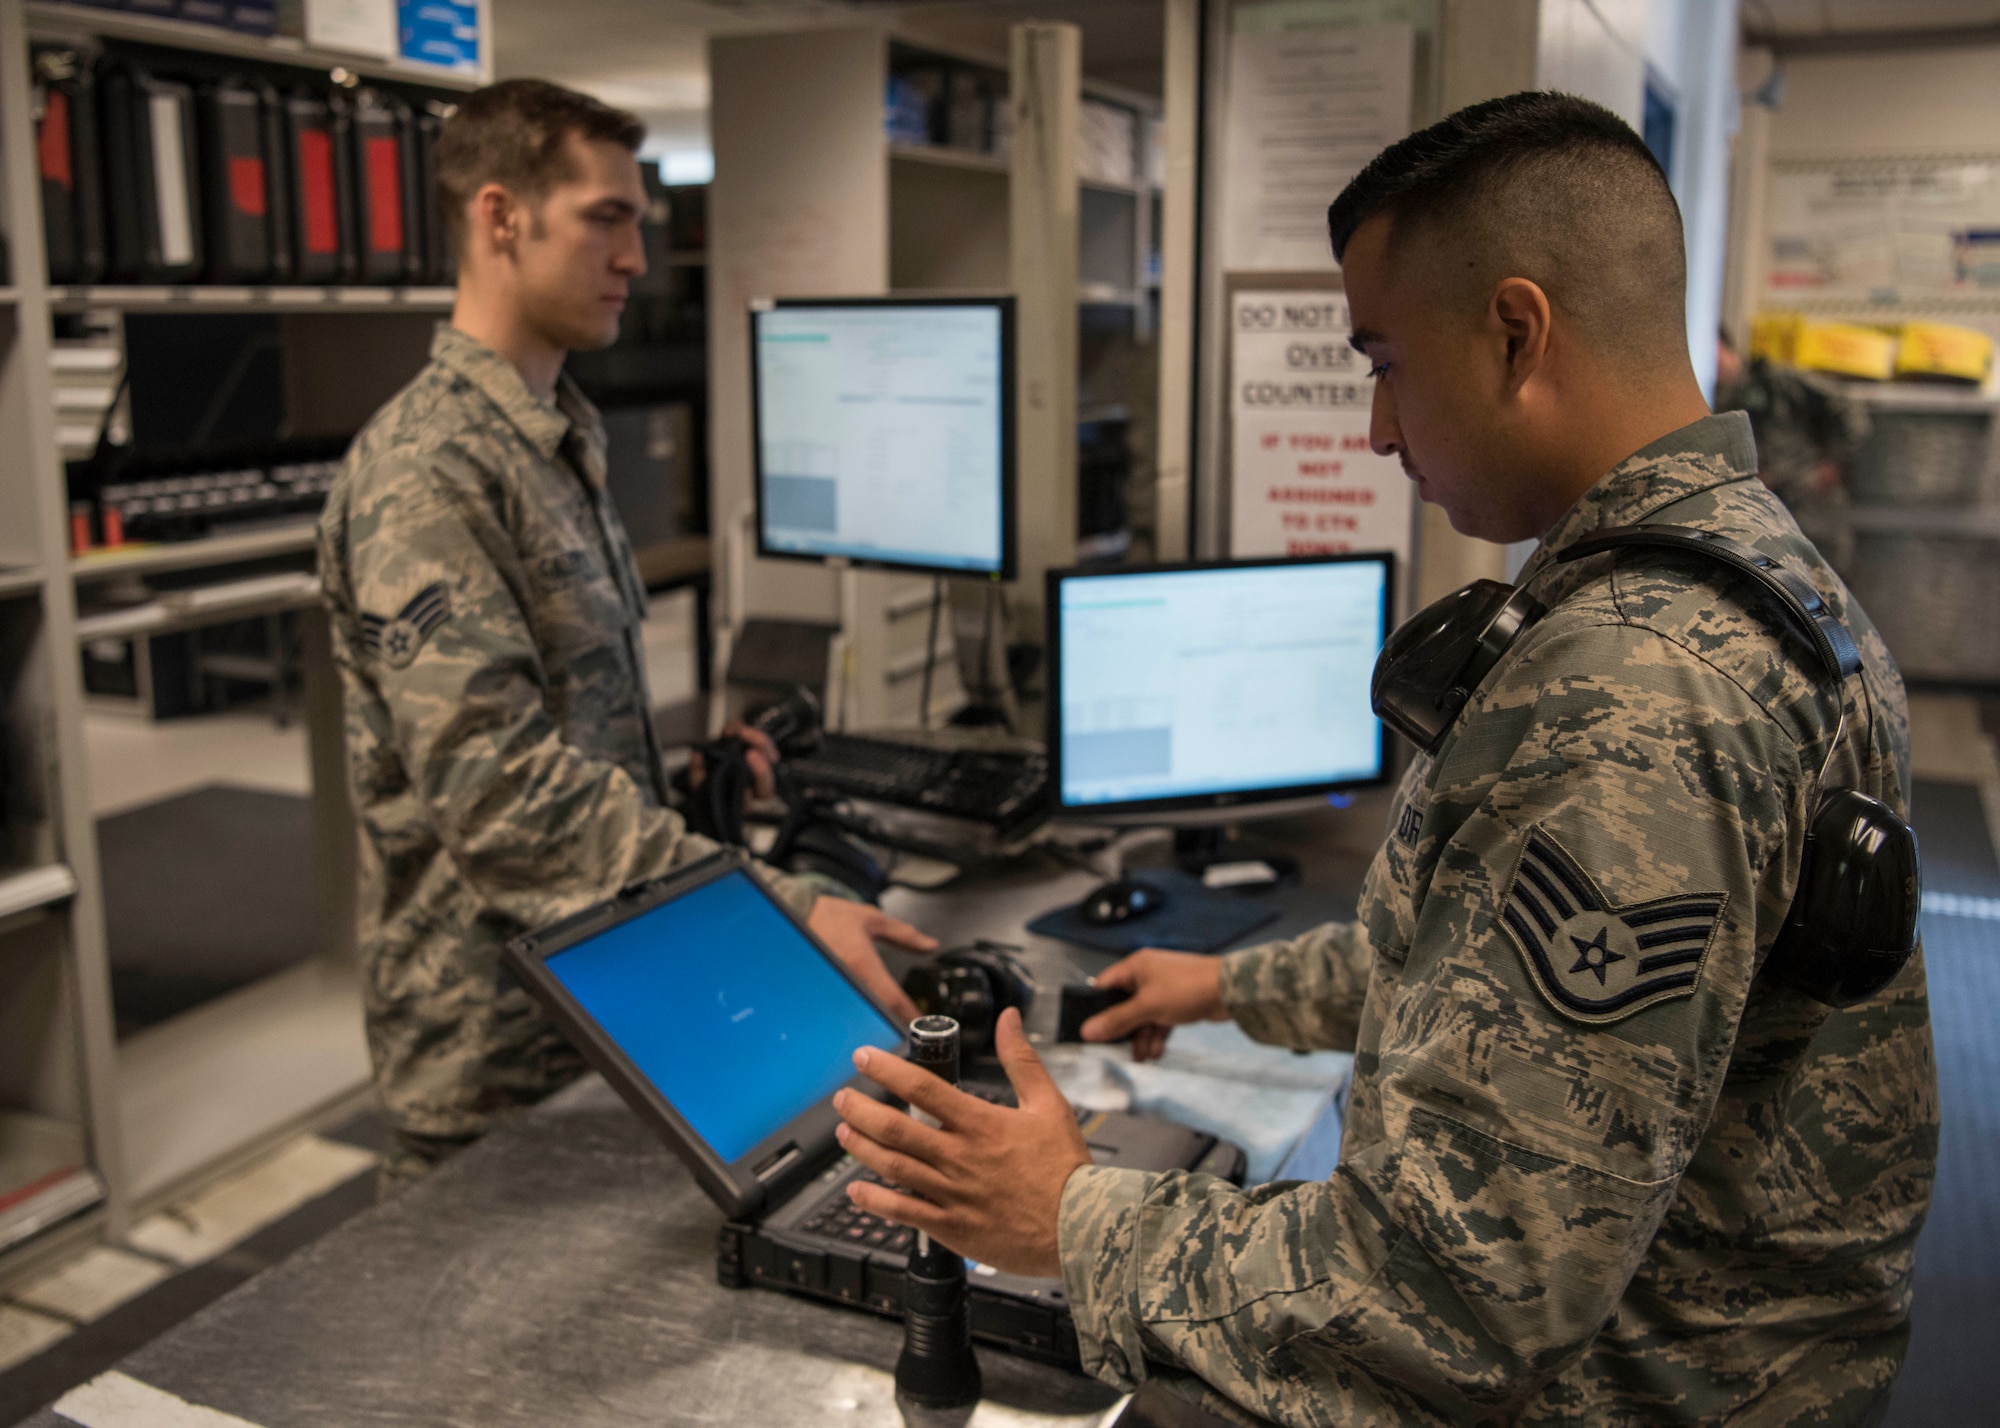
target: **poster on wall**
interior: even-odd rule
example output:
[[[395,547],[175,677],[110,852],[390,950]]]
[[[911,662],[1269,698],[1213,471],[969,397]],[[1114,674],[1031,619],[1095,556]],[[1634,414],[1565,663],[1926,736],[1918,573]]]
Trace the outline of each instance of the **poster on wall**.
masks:
[[[1328,290],[1237,290],[1231,302],[1231,463],[1230,547],[1233,557],[1334,554],[1365,550],[1393,550],[1406,571],[1411,552],[1412,486],[1396,458],[1376,455],[1369,447],[1369,425],[1373,386],[1363,357],[1348,344],[1349,318],[1344,295]]]
[[[1326,206],[1379,150],[1410,132],[1415,33],[1408,23],[1354,27],[1278,29],[1236,33],[1231,38],[1223,268],[1238,272],[1309,272],[1334,270],[1325,223]]]
[[[2000,294],[2000,156],[1787,162],[1774,165],[1771,177],[1769,239],[1764,285],[1767,305],[1820,297],[1894,303],[1939,296]]]
[[[350,52],[386,59],[395,52],[397,33],[396,0],[306,0],[303,14],[305,38],[312,46]]]

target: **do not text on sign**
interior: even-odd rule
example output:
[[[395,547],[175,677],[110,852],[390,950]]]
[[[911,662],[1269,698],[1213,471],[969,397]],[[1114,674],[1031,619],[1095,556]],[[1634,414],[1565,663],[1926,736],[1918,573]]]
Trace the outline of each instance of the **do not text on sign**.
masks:
[[[1348,345],[1349,321],[1345,297],[1336,292],[1308,291],[1239,291],[1233,295],[1231,366],[1232,457],[1231,552],[1235,557],[1331,554],[1388,548],[1408,562],[1412,511],[1411,484],[1395,458],[1374,455],[1367,439],[1373,386],[1363,357]]]

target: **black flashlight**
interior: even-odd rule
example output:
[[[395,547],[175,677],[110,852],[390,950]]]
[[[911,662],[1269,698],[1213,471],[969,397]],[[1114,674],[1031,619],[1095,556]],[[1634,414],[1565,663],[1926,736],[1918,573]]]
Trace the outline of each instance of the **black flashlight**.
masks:
[[[935,1420],[940,1411],[971,1408],[981,1397],[982,1378],[972,1347],[966,1270],[963,1258],[920,1232],[905,1275],[905,1343],[895,1369],[896,1398],[908,1424]],[[946,1016],[924,1016],[910,1026],[910,1059],[951,1085],[959,1084],[960,1030],[958,1021]]]

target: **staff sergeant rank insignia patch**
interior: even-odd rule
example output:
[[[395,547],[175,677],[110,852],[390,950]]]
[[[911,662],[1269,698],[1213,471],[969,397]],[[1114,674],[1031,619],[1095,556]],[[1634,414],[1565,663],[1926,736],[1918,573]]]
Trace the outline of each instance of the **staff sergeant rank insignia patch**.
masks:
[[[1503,904],[1502,917],[1538,990],[1561,1014],[1585,1024],[1610,1024],[1663,1000],[1692,994],[1726,900],[1726,894],[1687,894],[1621,907],[1612,906],[1582,869],[1545,831],[1533,829]]]
[[[360,618],[362,644],[366,655],[380,659],[393,668],[401,669],[409,665],[433,631],[450,616],[449,594],[443,581],[437,581],[426,587],[410,599],[395,617],[385,617],[364,612]]]

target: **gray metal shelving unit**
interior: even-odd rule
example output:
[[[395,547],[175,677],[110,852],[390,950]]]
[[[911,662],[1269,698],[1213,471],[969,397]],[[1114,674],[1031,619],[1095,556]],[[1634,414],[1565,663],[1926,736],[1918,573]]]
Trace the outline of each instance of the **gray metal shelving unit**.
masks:
[[[1951,684],[2000,684],[2000,575],[2000,397],[1968,387],[1932,382],[1850,383],[1845,388],[1870,408],[1873,431],[1850,463],[1848,478],[1855,542],[1848,579],[1908,679]]]
[[[89,41],[100,36],[324,71],[340,66],[361,74],[462,90],[484,80],[420,65],[315,51],[293,37],[258,38],[204,25],[31,0],[0,0],[0,214],[13,264],[0,293],[0,808],[0,1200],[0,1284],[17,1278],[76,1240],[122,1233],[138,1214],[287,1132],[304,1117],[366,1084],[358,1031],[359,992],[345,948],[349,911],[329,914],[326,952],[283,987],[256,987],[122,1045],[115,1039],[102,891],[84,740],[78,593],[107,578],[203,569],[310,546],[300,527],[225,535],[212,541],[71,559],[51,368],[52,316],[62,311],[275,313],[285,316],[289,343],[334,373],[390,322],[449,311],[448,288],[58,287],[47,284],[29,71],[30,40]],[[325,678],[307,685],[323,899],[338,894],[353,865],[340,758],[338,696]],[[300,1017],[336,1004],[356,1011],[355,1054],[304,1044],[289,1031]],[[324,656],[324,633],[307,625],[308,655]]]

